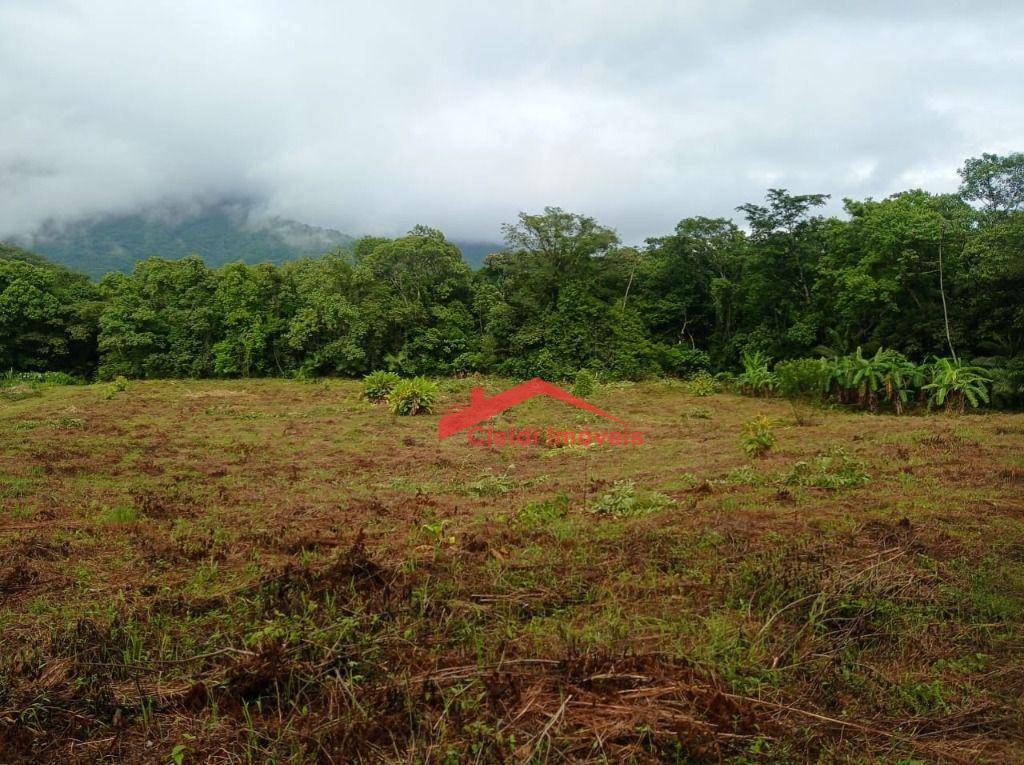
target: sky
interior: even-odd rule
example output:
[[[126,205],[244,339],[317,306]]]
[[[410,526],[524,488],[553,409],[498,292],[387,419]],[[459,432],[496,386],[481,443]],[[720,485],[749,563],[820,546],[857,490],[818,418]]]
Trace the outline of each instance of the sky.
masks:
[[[498,239],[501,223],[550,205],[593,216],[631,242],[670,232],[681,218],[693,215],[737,217],[736,205],[762,199],[767,187],[784,187],[795,193],[831,193],[835,212],[844,197],[880,197],[915,186],[938,192],[956,190],[956,170],[969,155],[1024,151],[1024,6],[1003,2],[644,2],[491,2],[363,2],[220,0],[158,2],[102,0],[0,0],[0,235],[27,234],[47,220],[63,221],[199,200],[250,197],[271,213],[356,234],[397,235],[422,222],[458,238]]]

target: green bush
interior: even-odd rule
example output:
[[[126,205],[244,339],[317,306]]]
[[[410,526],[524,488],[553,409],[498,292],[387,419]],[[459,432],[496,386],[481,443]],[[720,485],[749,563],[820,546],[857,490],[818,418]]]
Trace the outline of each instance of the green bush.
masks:
[[[402,379],[396,373],[385,371],[375,371],[365,376],[362,381],[364,398],[375,403],[387,401],[393,390]]]
[[[572,391],[573,395],[582,398],[586,398],[592,395],[596,391],[597,381],[593,373],[586,369],[582,369],[575,375]]]
[[[716,393],[720,390],[720,385],[718,381],[706,371],[702,371],[693,375],[688,381],[688,386],[691,393],[696,396],[701,397],[708,396]]]
[[[778,362],[773,369],[777,380],[777,390],[782,396],[807,400],[818,400],[827,392],[830,378],[828,362],[822,359],[794,359],[796,360]]]
[[[709,369],[710,361],[708,354],[704,351],[685,346],[678,345],[676,346],[661,346],[657,348],[659,363],[664,371],[684,378]]]
[[[438,396],[438,387],[436,383],[419,376],[406,380],[400,380],[391,391],[389,399],[393,414],[405,416],[409,415],[426,414],[432,411]]]
[[[31,385],[39,384],[54,385],[72,385],[82,383],[81,379],[64,372],[15,372],[11,370],[0,376],[0,387],[6,387],[26,384]]]
[[[107,400],[112,399],[119,393],[126,391],[128,387],[128,380],[122,375],[118,375],[113,379],[106,395]]]
[[[985,374],[992,379],[991,390],[991,399],[996,406],[1004,408],[1019,407],[1024,403],[1024,355],[1013,357],[983,357],[974,359],[972,363],[976,366],[985,370]]]
[[[773,423],[766,415],[761,415],[747,422],[742,426],[741,435],[741,441],[745,452],[752,457],[758,457],[768,452],[776,443],[776,437],[772,431]]]

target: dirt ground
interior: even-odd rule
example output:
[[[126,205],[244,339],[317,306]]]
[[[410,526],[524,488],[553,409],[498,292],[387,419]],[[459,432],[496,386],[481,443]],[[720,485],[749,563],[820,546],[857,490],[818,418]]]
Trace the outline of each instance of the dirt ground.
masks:
[[[438,414],[399,418],[361,399],[357,382],[255,380],[42,387],[38,395],[0,403],[0,763],[157,762],[367,762],[1006,763],[1024,760],[1024,414],[887,415],[820,409],[728,394],[695,397],[681,383],[607,384],[587,399],[645,434],[641,446],[480,448],[460,436],[437,442]],[[499,416],[494,427],[608,428],[606,422],[552,401],[533,401]],[[771,419],[776,445],[761,457],[747,457],[740,436],[743,424],[763,413]],[[442,380],[442,408],[467,400],[473,383],[499,392],[503,380]]]

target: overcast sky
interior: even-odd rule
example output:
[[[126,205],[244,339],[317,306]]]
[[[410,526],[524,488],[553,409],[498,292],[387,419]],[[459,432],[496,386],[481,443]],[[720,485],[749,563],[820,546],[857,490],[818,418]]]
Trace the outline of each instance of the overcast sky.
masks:
[[[593,215],[631,241],[670,231],[681,217],[698,214],[733,216],[736,205],[761,199],[767,186],[845,196],[882,196],[912,186],[943,192],[957,187],[956,169],[967,155],[1024,149],[1024,11],[1010,2],[629,2],[344,2],[0,0],[0,234],[25,233],[45,220],[132,210],[164,201],[244,195],[263,201],[275,213],[353,233],[395,234],[423,222],[456,237],[497,238],[500,223],[549,204]]]

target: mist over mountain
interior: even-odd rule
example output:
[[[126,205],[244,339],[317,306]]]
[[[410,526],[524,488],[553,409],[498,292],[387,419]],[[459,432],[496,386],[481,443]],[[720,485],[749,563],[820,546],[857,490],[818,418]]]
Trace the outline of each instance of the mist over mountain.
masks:
[[[130,272],[135,262],[154,256],[173,259],[196,253],[213,267],[240,260],[250,264],[264,262],[281,263],[307,255],[316,255],[351,244],[353,237],[333,229],[321,228],[274,216],[261,215],[257,206],[247,201],[231,200],[214,203],[157,207],[130,214],[97,216],[73,222],[48,222],[32,235],[16,239],[15,243],[41,254],[55,262],[97,278],[110,271]]]
[[[236,260],[251,264],[266,262],[278,264],[306,256],[316,256],[339,248],[347,249],[357,237],[331,228],[320,227],[265,213],[257,203],[246,200],[222,200],[217,202],[164,205],[133,213],[96,216],[72,222],[49,221],[31,235],[12,238],[12,243],[44,256],[51,261],[98,279],[110,271],[130,272],[136,262],[154,256],[174,259],[196,254],[213,268]],[[484,241],[456,241],[469,265],[477,269],[488,254],[501,249],[501,244]]]

